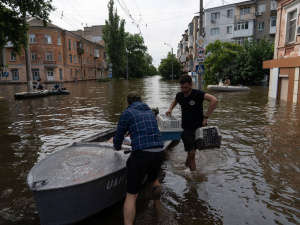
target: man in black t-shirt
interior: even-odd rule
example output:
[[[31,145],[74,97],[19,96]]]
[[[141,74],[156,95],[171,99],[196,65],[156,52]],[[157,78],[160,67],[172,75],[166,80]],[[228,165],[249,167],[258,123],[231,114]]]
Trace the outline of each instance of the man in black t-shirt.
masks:
[[[171,116],[173,108],[179,103],[181,107],[182,111],[182,125],[183,131],[181,137],[183,141],[185,150],[188,154],[187,155],[186,165],[190,167],[191,172],[196,170],[195,155],[196,150],[195,139],[195,133],[196,129],[200,127],[205,126],[210,115],[215,109],[218,101],[215,97],[200,90],[192,89],[192,85],[193,85],[191,76],[185,74],[180,77],[180,84],[182,92],[177,93],[175,100],[172,101],[170,108],[165,114]],[[210,102],[209,106],[204,116],[203,114],[203,100]]]

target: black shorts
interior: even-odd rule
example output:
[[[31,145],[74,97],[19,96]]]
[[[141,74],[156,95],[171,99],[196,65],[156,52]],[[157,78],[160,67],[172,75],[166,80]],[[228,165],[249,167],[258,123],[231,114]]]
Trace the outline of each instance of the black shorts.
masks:
[[[154,182],[157,178],[165,155],[164,151],[158,152],[135,151],[133,152],[132,152],[127,162],[126,176],[127,182],[127,192],[131,194],[137,194],[140,192],[142,184],[145,178],[146,174],[148,175],[147,177],[147,181],[150,182]]]
[[[184,144],[185,151],[190,151],[196,149],[195,134],[196,129],[192,129],[194,130],[183,130],[183,132],[181,134],[181,138]]]

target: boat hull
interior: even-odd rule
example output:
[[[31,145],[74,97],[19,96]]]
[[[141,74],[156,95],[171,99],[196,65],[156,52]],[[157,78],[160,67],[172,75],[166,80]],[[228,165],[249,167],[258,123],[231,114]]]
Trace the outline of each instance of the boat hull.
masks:
[[[223,86],[213,85],[209,85],[206,87],[210,90],[214,91],[229,92],[239,92],[250,91],[252,90],[248,87],[244,86]]]
[[[125,168],[124,168],[103,178],[94,180],[93,181],[75,186],[45,191],[35,191],[33,192],[38,210],[40,221],[42,225],[67,224],[72,224],[80,221],[96,213],[101,211],[124,198],[126,194],[126,189]]]
[[[15,99],[25,99],[29,98],[42,97],[49,95],[49,90],[44,90],[40,91],[28,92],[23,92],[14,94]]]
[[[70,92],[66,90],[56,91],[58,90],[51,90],[49,93],[49,95],[66,95],[70,94]]]

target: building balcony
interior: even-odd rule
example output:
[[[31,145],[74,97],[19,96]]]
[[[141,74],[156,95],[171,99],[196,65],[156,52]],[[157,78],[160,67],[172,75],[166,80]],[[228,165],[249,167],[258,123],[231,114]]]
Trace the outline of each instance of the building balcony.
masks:
[[[77,48],[77,54],[80,55],[84,54],[84,49],[82,48]]]
[[[251,13],[247,13],[249,14],[237,15],[234,16],[234,21],[236,22],[243,21],[247,21],[255,19],[255,14]]]

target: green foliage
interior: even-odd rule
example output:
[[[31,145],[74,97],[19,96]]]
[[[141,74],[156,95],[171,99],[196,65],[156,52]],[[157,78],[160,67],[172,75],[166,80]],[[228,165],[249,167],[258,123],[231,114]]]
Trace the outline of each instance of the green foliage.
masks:
[[[169,52],[167,58],[161,60],[161,62],[158,68],[158,72],[162,77],[167,79],[171,79],[172,73],[172,56],[171,52]],[[183,67],[174,54],[173,55],[173,74],[174,78],[179,77],[182,73],[182,71]]]
[[[265,37],[259,41],[255,41],[252,37],[244,43],[242,50],[238,52],[238,56],[235,61],[235,64],[231,65],[230,70],[230,76],[232,81],[236,84],[240,84],[255,85],[260,83],[263,78],[264,74],[268,74],[270,71],[262,69],[263,61],[270,60],[273,58],[274,45],[268,39],[267,41]]]
[[[226,76],[224,76],[226,69],[229,65],[233,64],[237,56],[238,52],[238,51],[243,48],[239,45],[226,42],[221,42],[220,40],[216,40],[215,42],[209,44],[206,48],[206,54],[210,53],[207,57],[204,63],[205,67],[205,71],[204,78],[205,82],[213,84],[218,83],[219,79]]]
[[[106,52],[109,58],[109,63],[113,63],[112,64],[113,77],[118,78],[123,76],[126,63],[126,59],[125,36],[125,29],[124,27],[125,23],[124,19],[120,20],[120,18],[117,14],[117,11],[113,12],[114,1],[110,0],[108,4],[109,18],[105,21],[105,25],[103,28],[103,38],[105,45]]]
[[[153,75],[157,74],[156,68],[152,65],[153,58],[147,53],[147,47],[145,46],[143,37],[137,34],[131,34],[127,33],[126,36],[126,46],[128,53],[128,60],[129,76],[135,78],[141,78],[145,76]]]
[[[54,8],[51,4],[52,0],[38,0],[40,1],[26,0],[19,1],[11,0],[1,0],[0,5],[0,49],[2,49],[7,43],[9,40],[13,46],[13,51],[20,54],[22,49],[27,47],[28,39],[28,34],[29,27],[25,19],[27,16],[35,17],[43,21],[45,28],[50,21],[49,16],[50,12],[54,10]]]
[[[130,77],[134,77],[139,78],[144,77],[146,74],[147,66],[148,68],[147,63],[149,63],[149,59],[147,59],[146,54],[147,48],[144,44],[144,40],[143,39],[140,35],[136,34],[127,34],[126,41],[126,46],[128,53],[128,64]]]
[[[211,43],[207,46],[206,51],[208,55],[207,59],[205,61],[205,72],[204,79],[206,83],[210,84],[214,84],[228,76],[232,84],[239,84],[252,85],[259,84],[264,75],[268,73],[268,71],[262,69],[263,61],[270,60],[273,58],[274,45],[268,39],[267,41],[265,37],[259,41],[255,41],[251,36],[244,44],[243,46],[226,42],[222,42],[218,40],[213,43]]]

